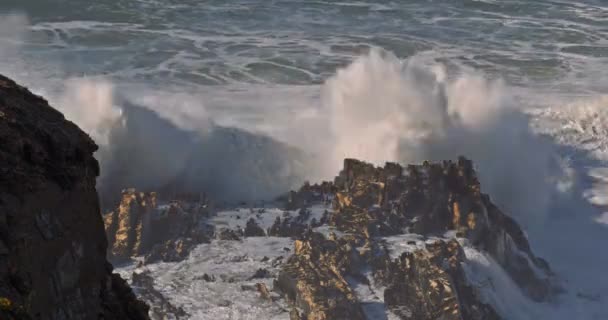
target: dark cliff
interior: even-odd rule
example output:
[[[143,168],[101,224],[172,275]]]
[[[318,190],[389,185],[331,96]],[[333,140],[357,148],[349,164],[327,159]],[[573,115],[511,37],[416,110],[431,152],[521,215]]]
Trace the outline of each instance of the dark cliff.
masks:
[[[112,272],[112,267],[106,260],[107,245],[95,184],[100,169],[92,154],[97,150],[96,144],[74,124],[66,120],[62,114],[49,106],[47,102],[7,78],[0,76],[0,319],[147,319],[147,306],[136,299],[126,282]]]

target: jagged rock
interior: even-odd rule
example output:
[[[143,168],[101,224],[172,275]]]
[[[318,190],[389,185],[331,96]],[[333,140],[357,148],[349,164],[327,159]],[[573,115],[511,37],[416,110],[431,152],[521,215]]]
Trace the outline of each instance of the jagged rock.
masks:
[[[425,235],[442,235],[448,231],[456,231],[457,235],[468,238],[474,246],[490,253],[505,269],[519,286],[532,298],[538,301],[546,300],[557,289],[552,283],[552,273],[546,262],[534,256],[528,242],[521,229],[514,220],[503,213],[490,201],[489,196],[481,193],[480,184],[475,174],[471,161],[461,157],[456,163],[449,161],[441,163],[425,163],[421,166],[408,165],[406,175],[398,164],[388,163],[382,169],[353,159],[345,159],[344,169],[335,180],[339,190],[334,203],[336,210],[329,222],[340,230],[373,236],[384,236],[409,232]],[[539,275],[535,270],[541,270],[543,274]]]
[[[98,146],[74,124],[66,120],[62,114],[49,106],[47,102],[7,78],[0,76],[0,238],[4,246],[0,263],[0,303],[9,301],[15,310],[0,306],[0,318],[53,320],[66,319],[148,319],[146,305],[136,299],[130,289],[118,275],[114,274],[107,264],[105,255],[107,246],[95,185],[100,168],[93,155]]]
[[[247,237],[261,237],[266,236],[266,234],[262,228],[258,225],[255,219],[251,218],[247,221],[246,226],[244,232],[244,236]]]
[[[157,261],[179,261],[187,257],[191,249],[198,244],[210,241],[211,230],[201,227],[201,223],[208,215],[207,203],[195,202],[189,202],[194,196],[183,195],[184,200],[173,200],[164,205],[159,205],[158,197],[155,192],[138,192],[134,189],[125,189],[122,195],[122,199],[117,209],[105,215],[104,219],[107,237],[111,248],[109,254],[110,260],[119,262],[127,260],[134,256],[145,255],[145,262],[149,263]]]
[[[284,216],[283,219],[276,217],[274,223],[268,230],[268,235],[278,237],[290,237],[296,239],[301,237],[308,229],[320,226],[328,220],[328,215],[327,210],[320,221],[318,221],[314,218],[310,219],[310,212],[307,208],[302,208],[298,211],[298,215],[294,217]]]
[[[358,300],[349,282],[372,285],[361,270],[371,270],[375,284],[386,289],[383,294],[385,306],[400,318],[410,320],[455,319],[501,319],[493,307],[482,302],[478,287],[469,283],[463,268],[467,259],[458,240],[437,240],[455,234],[463,242],[491,255],[530,297],[538,301],[547,300],[555,291],[550,270],[547,263],[533,255],[527,240],[517,223],[499,210],[481,190],[472,162],[460,157],[457,162],[429,163],[405,167],[389,162],[382,168],[352,159],[345,159],[344,168],[332,183],[334,212],[323,218],[331,227],[341,232],[330,232],[327,237],[306,228],[295,243],[295,252],[284,264],[275,282],[275,289],[283,294],[292,306],[291,319],[364,319],[362,302]],[[410,233],[417,234],[427,241],[402,240],[413,248],[394,257],[383,239]],[[268,234],[285,234],[290,225],[278,218]],[[294,200],[298,193],[291,193]],[[307,184],[303,190],[310,188]]]
[[[168,240],[164,243],[153,246],[149,253],[145,256],[144,261],[145,264],[153,263],[158,261],[171,262],[177,262],[187,258],[191,250],[203,241],[197,241],[191,238],[179,238],[175,240]]]
[[[296,210],[307,206],[313,203],[330,202],[336,190],[333,184],[329,182],[325,182],[318,184],[311,185],[307,182],[297,191],[291,191],[278,199],[283,202],[287,210]]]
[[[101,290],[101,296],[103,299],[103,315],[102,319],[147,319],[148,317],[149,306],[143,302],[137,299],[131,288],[124,279],[123,279],[117,274],[112,274],[109,284]],[[116,310],[121,310],[118,312],[114,311]]]
[[[480,302],[475,292],[467,282],[461,264],[464,260],[464,253],[457,241],[453,240],[447,243],[439,240],[431,244],[426,244],[427,250],[417,250],[413,252],[405,252],[397,259],[390,261],[390,257],[384,256],[377,257],[374,259],[388,259],[387,264],[382,270],[387,272],[379,273],[379,282],[387,285],[384,295],[384,299],[388,308],[402,319],[415,320],[432,320],[436,319],[455,320],[485,320],[500,319],[493,308]]]
[[[295,252],[284,265],[278,277],[274,283],[275,289],[283,293],[286,298],[295,306],[303,310],[302,319],[354,319],[366,319],[353,291],[345,278],[357,265],[353,246],[346,240],[331,241],[327,239],[320,233],[308,234],[307,239],[295,241]]]

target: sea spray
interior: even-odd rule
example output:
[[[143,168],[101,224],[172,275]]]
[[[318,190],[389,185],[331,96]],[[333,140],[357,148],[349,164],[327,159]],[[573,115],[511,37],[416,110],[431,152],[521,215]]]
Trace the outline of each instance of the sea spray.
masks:
[[[542,222],[548,213],[550,199],[556,191],[555,179],[563,175],[551,143],[531,131],[528,118],[518,106],[507,86],[501,80],[492,81],[485,79],[483,75],[469,72],[448,75],[440,65],[427,66],[414,57],[407,60],[400,60],[393,54],[373,49],[368,55],[359,58],[327,81],[323,88],[324,103],[329,114],[333,146],[331,160],[323,170],[335,173],[343,158],[348,157],[370,161],[380,165],[387,161],[395,161],[403,163],[417,163],[427,160],[437,161],[457,158],[460,154],[475,160],[484,189],[504,208],[511,214],[528,223]]]

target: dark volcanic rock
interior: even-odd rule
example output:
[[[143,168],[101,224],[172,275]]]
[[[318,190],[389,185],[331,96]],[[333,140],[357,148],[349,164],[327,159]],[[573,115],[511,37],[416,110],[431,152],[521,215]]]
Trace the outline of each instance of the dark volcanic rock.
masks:
[[[104,223],[110,250],[109,253],[110,258],[114,260],[124,260],[129,258],[134,255],[141,254],[146,250],[147,241],[146,236],[149,237],[150,231],[151,216],[157,208],[157,197],[156,193],[140,193],[133,189],[123,190],[122,199],[118,208],[104,216]]]
[[[305,207],[299,209],[297,216],[284,216],[282,220],[280,216],[276,218],[273,224],[268,230],[268,235],[278,237],[290,237],[296,239],[300,238],[306,232],[310,229],[323,225],[328,222],[328,211],[325,212],[318,222],[314,217],[310,220],[311,212]]]
[[[330,202],[333,195],[337,191],[332,183],[328,182],[322,182],[324,183],[311,185],[309,183],[305,183],[298,191],[291,191],[285,195],[281,196],[278,200],[283,202],[287,210],[296,210],[307,206],[313,203]]]
[[[95,184],[100,169],[92,154],[97,148],[94,142],[75,125],[65,119],[61,113],[50,107],[46,101],[4,77],[0,76],[0,303],[10,307],[0,307],[0,318],[5,319],[72,319],[148,319],[146,305],[136,299],[128,286],[118,275],[114,275],[106,260],[106,242]]]
[[[244,232],[244,236],[247,237],[261,237],[266,235],[266,234],[263,229],[259,226],[255,220],[255,219],[252,218],[247,221],[246,226]]]

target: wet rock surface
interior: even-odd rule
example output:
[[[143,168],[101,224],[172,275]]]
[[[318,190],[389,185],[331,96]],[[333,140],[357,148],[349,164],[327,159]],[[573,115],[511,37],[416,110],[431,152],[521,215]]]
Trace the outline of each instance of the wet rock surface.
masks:
[[[366,319],[354,291],[345,278],[357,270],[358,263],[354,249],[351,243],[352,239],[329,240],[319,233],[312,233],[307,239],[295,241],[295,253],[288,259],[274,284],[275,289],[283,293],[289,302],[303,312],[294,311],[293,314],[306,319]]]
[[[248,294],[247,303],[269,303],[268,307],[282,318],[314,320],[367,319],[399,319],[414,320],[453,319],[490,320],[502,318],[498,310],[484,298],[484,284],[472,280],[469,273],[471,261],[465,252],[467,248],[488,257],[498,265],[529,299],[541,302],[550,300],[559,290],[547,263],[534,255],[526,237],[516,222],[493,204],[488,196],[483,194],[471,161],[461,157],[456,161],[403,166],[393,163],[380,167],[352,159],[345,159],[343,171],[331,182],[304,186],[260,207],[214,208],[206,202],[190,198],[179,201],[159,201],[156,194],[125,190],[120,205],[104,218],[113,259],[120,261],[135,259],[140,260],[139,267],[150,264],[149,272],[130,275],[139,296],[154,305],[151,314],[154,318],[196,316],[207,312],[193,307],[191,300],[182,305],[170,295],[163,294],[154,280],[155,261],[174,262],[157,270],[180,273],[189,269],[188,263],[204,263],[205,273],[189,275],[191,282],[185,282],[182,277],[162,286],[207,292],[213,303],[203,303],[210,314],[221,314],[222,310],[234,310],[244,307],[229,297],[216,296],[219,286],[238,289],[238,295]],[[191,255],[200,244],[208,254]],[[43,218],[40,223],[53,229],[53,222]],[[241,253],[223,251],[226,246]],[[269,259],[269,247],[274,257]],[[287,240],[289,245],[279,246]],[[222,266],[221,272],[214,265]]]
[[[327,235],[309,230],[295,244],[295,252],[285,263],[275,282],[275,289],[283,294],[292,306],[291,319],[372,319],[374,312],[358,291],[361,286],[383,291],[384,314],[391,313],[401,319],[500,319],[496,310],[484,302],[477,287],[469,283],[464,268],[467,262],[461,242],[491,255],[528,296],[537,301],[546,301],[557,292],[549,266],[541,259],[533,255],[527,240],[517,223],[494,206],[487,195],[482,194],[471,161],[461,157],[457,162],[429,163],[404,167],[389,162],[382,168],[352,159],[345,160],[344,167],[329,190],[335,190],[334,209],[326,221],[335,231]],[[387,243],[396,239],[406,250],[390,249]],[[417,234],[417,239],[400,238]],[[290,199],[299,198],[293,192]]]
[[[489,253],[509,274],[518,285],[532,298],[538,301],[546,300],[555,289],[550,280],[552,273],[547,263],[533,254],[527,239],[518,224],[492,204],[488,195],[483,194],[471,161],[461,157],[457,162],[446,161],[442,163],[425,163],[421,166],[409,165],[405,171],[398,165],[389,163],[383,168],[375,168],[371,165],[349,159],[345,161],[344,169],[336,179],[336,184],[342,186],[337,194],[336,205],[339,209],[330,222],[343,231],[351,230],[371,236],[385,236],[403,233],[413,233],[428,236],[441,236],[451,231],[458,237],[467,239],[473,246]]]
[[[375,274],[378,282],[385,284],[384,298],[387,308],[402,319],[419,319],[423,320],[440,319],[473,319],[485,320],[500,319],[492,307],[481,302],[478,295],[467,281],[461,263],[465,260],[463,250],[457,241],[453,240],[446,242],[441,239],[425,246],[424,250],[403,253],[399,258],[392,260],[386,256],[377,258],[381,259],[376,266],[380,265],[384,268],[378,268]]]
[[[148,319],[147,305],[136,299],[129,286],[112,269],[106,260],[106,241],[94,180],[99,174],[99,166],[92,153],[98,148],[91,139],[44,100],[7,78],[0,76],[0,319]]]
[[[209,242],[213,232],[204,223],[209,214],[207,203],[200,198],[181,196],[184,200],[175,200],[165,201],[160,204],[157,194],[153,192],[139,192],[134,189],[127,189],[122,192],[122,199],[117,208],[104,216],[105,228],[110,248],[108,254],[110,259],[115,262],[124,262],[136,256],[143,256],[145,264],[160,261],[170,262],[183,260],[197,244]]]
[[[127,233],[125,244],[114,244],[115,253],[129,247],[127,256],[138,259],[150,267],[148,278],[132,275],[138,295],[155,306],[151,315],[157,319],[183,312],[192,316],[222,314],[223,310],[245,308],[247,303],[264,305],[279,319],[323,320],[328,319],[404,319],[408,320],[459,319],[505,319],[484,296],[487,288],[493,286],[491,278],[472,277],[470,273],[475,262],[465,253],[470,250],[492,260],[529,299],[548,302],[559,290],[548,264],[534,255],[526,237],[515,221],[502,212],[482,192],[471,161],[461,157],[456,162],[426,163],[404,167],[392,162],[380,167],[352,159],[345,160],[343,169],[334,181],[313,185],[306,183],[303,187],[261,207],[249,206],[207,210],[192,219],[196,201],[191,200],[171,205],[187,213],[188,220],[163,221],[163,228],[181,231],[166,234],[160,243],[179,244],[186,239],[197,239],[183,245],[184,250],[147,243],[145,231],[151,225],[143,217],[153,217],[163,204],[155,200],[154,194],[126,191],[123,203],[131,203],[129,210],[117,209],[111,214],[120,217],[122,211],[131,212],[126,217],[136,217],[128,232],[120,233],[120,227],[113,227],[115,240]],[[205,311],[193,307],[189,297],[184,305],[169,294],[160,294],[160,289],[168,286],[181,290],[203,290],[214,303],[203,303]],[[174,280],[156,285],[152,275],[160,270],[181,275]],[[231,291],[242,300],[220,295],[217,290]],[[194,267],[189,282],[184,282],[182,272]],[[175,265],[154,266],[155,261],[175,262]],[[205,253],[195,253],[199,244]],[[147,209],[146,204],[156,204],[154,209]],[[193,234],[205,235],[197,238]]]

